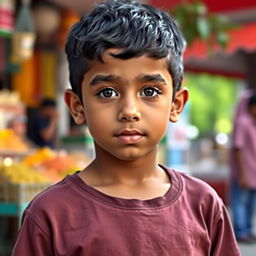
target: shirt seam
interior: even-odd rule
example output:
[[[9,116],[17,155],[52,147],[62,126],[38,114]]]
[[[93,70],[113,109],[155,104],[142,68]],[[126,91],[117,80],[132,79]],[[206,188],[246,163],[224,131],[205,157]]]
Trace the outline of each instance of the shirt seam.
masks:
[[[31,211],[29,210],[31,209],[27,209],[26,214],[29,218],[30,216],[30,218],[34,224],[36,226],[40,229],[45,237],[50,241],[50,239],[47,233],[44,229],[39,223],[36,219],[35,215],[34,217]]]
[[[223,209],[220,204],[220,201],[219,204],[220,209],[218,211],[218,215],[217,213],[214,219],[213,224],[214,225],[215,225],[219,219],[222,214],[223,216]],[[239,254],[237,254],[238,256],[241,255],[239,250],[240,249],[236,248],[236,250],[234,252]],[[235,244],[233,240],[233,243],[234,247],[237,247],[236,244],[236,242]]]

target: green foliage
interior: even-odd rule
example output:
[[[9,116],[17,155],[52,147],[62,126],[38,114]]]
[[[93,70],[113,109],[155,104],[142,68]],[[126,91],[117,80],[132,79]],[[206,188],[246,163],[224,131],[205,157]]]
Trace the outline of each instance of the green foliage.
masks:
[[[233,110],[235,105],[237,96],[236,94],[237,90],[235,81],[231,79],[218,76],[213,76],[206,74],[197,75],[187,74],[185,81],[185,86],[189,89],[190,93],[191,111],[191,124],[196,126],[199,130],[200,137],[206,134],[211,134],[221,132],[226,133],[230,133],[232,129]]]
[[[201,39],[207,42],[210,51],[213,44],[217,44],[224,48],[227,46],[229,39],[227,31],[235,26],[229,21],[227,17],[220,15],[211,14],[209,13],[206,5],[199,0],[195,0],[194,2],[183,1],[183,3],[177,6],[171,11],[172,15],[176,18],[179,23],[187,41],[189,45],[197,38]]]

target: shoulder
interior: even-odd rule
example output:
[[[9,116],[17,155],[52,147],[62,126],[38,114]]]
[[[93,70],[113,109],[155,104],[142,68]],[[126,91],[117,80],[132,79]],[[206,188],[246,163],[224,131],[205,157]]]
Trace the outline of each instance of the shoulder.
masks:
[[[179,201],[183,211],[186,211],[195,216],[196,216],[197,220],[207,226],[209,233],[212,233],[213,231],[212,227],[215,225],[219,225],[219,223],[224,226],[230,226],[230,223],[226,208],[222,200],[218,195],[216,191],[209,185],[205,182],[197,178],[188,175],[183,173],[175,172],[180,178],[183,185],[182,192],[179,198]]]
[[[253,122],[252,123],[252,118],[248,115],[244,115],[240,117],[235,121],[235,126],[242,128],[244,128],[244,129],[248,127],[249,124],[250,126]]]
[[[203,194],[209,194],[214,196],[215,197],[217,196],[218,198],[217,194],[213,188],[204,181],[198,178],[194,177],[190,175],[179,171],[173,170],[171,171],[177,176],[178,176],[181,181],[182,181],[183,187],[187,192],[192,192],[190,193],[194,195]]]
[[[26,210],[25,214],[29,213],[30,216],[37,220],[44,218],[51,218],[53,215],[56,216],[62,212],[73,207],[79,199],[79,194],[76,190],[75,186],[75,182],[73,180],[76,174],[72,174],[74,175],[68,176],[61,181],[51,186],[37,195],[30,203]]]
[[[198,208],[196,207],[198,207],[206,211],[210,209],[212,210],[214,209],[218,211],[222,210],[223,204],[222,199],[220,198],[216,192],[210,185],[203,181],[199,179],[178,171],[172,170],[173,173],[180,179],[182,186],[182,190],[181,197],[192,207]]]

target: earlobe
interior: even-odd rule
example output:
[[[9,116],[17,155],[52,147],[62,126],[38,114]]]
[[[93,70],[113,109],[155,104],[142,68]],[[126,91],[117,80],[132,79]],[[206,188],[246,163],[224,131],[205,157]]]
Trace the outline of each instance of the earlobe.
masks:
[[[174,100],[173,100],[170,112],[169,120],[172,122],[176,122],[178,121],[181,114],[188,99],[189,93],[187,88],[182,88],[176,92]]]
[[[65,102],[76,124],[81,125],[86,123],[85,112],[84,114],[83,106],[80,100],[79,96],[70,89],[69,89],[65,91]]]

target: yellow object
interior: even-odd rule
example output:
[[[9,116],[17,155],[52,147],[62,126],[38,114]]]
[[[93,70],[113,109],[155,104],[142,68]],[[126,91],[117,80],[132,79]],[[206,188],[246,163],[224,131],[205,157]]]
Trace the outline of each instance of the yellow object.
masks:
[[[40,164],[45,161],[51,159],[55,157],[56,153],[52,150],[49,148],[45,147],[40,149],[33,154],[28,156],[23,159],[23,163],[29,166],[34,166]]]
[[[3,159],[3,165],[6,166],[11,166],[13,163],[13,159],[9,157],[7,157]]]
[[[12,79],[13,87],[14,91],[18,92],[20,96],[22,101],[28,106],[32,107],[37,106],[37,101],[38,101],[34,94],[35,90],[34,86],[38,86],[36,83],[36,76],[35,78],[36,72],[36,63],[35,54],[33,57],[26,61],[22,63],[20,71],[14,74]]]
[[[18,136],[10,129],[3,129],[5,130],[0,130],[0,151],[8,151],[19,152],[23,152],[27,151],[29,147],[28,146],[22,139],[22,138]]]
[[[40,172],[29,167],[24,164],[20,163],[14,163],[11,165],[7,165],[9,166],[2,165],[0,168],[0,174],[4,176],[9,181],[12,183],[18,184],[27,183],[49,183],[50,181],[46,176],[41,174]]]
[[[4,130],[0,130],[0,141],[11,137],[13,134],[12,130],[8,129],[2,129]]]
[[[41,87],[42,98],[51,98],[55,99],[56,97],[56,89],[57,85],[56,76],[56,62],[57,62],[56,58],[56,54],[52,51],[47,51],[45,50],[41,52],[40,57],[40,82],[42,86]]]

